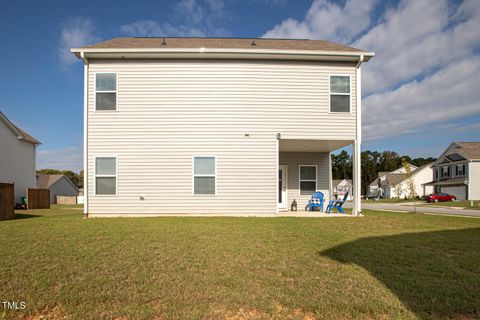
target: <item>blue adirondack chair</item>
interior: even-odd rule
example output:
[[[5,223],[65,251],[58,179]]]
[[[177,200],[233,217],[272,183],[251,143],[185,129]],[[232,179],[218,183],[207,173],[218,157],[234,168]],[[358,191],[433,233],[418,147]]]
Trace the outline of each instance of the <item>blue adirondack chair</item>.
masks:
[[[346,192],[343,199],[341,200],[330,200],[328,205],[327,208],[327,213],[330,214],[332,209],[336,208],[337,209],[339,213],[344,213],[343,206],[348,197],[348,192]]]
[[[314,211],[315,208],[320,208],[320,212],[323,212],[324,200],[324,194],[321,192],[314,192],[312,195],[311,200],[309,200],[307,207],[307,211]]]

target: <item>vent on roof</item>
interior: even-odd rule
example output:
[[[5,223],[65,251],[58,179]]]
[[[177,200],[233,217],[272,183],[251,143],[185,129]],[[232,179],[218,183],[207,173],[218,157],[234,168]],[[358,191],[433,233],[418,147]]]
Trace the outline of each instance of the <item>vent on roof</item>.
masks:
[[[165,38],[164,37],[161,45],[167,45]]]
[[[252,39],[251,47],[252,46],[256,46],[255,39]]]

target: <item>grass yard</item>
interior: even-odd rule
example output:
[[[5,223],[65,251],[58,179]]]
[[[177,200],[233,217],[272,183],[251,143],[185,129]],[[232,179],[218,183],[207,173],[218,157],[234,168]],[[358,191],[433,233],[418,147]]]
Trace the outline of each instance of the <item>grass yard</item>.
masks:
[[[363,218],[196,218],[192,217],[81,219],[81,211],[77,208],[56,207],[50,210],[24,211],[17,220],[0,222],[0,301],[26,301],[26,310],[0,311],[0,319],[157,319],[458,319],[480,319],[480,219],[455,217],[366,211]]]

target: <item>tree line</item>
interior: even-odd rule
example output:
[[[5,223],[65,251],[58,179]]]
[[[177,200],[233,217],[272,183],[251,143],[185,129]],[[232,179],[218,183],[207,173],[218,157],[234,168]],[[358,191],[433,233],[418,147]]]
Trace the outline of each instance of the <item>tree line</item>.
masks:
[[[37,170],[37,173],[46,174],[62,174],[66,176],[77,188],[83,188],[83,178],[84,174],[82,169],[78,174],[70,170],[66,170],[48,169],[49,168],[45,169]]]
[[[402,167],[402,161],[405,161],[418,167],[434,161],[437,159],[431,157],[427,158],[412,158],[409,156],[401,156],[393,151],[385,151],[381,152],[375,151],[363,151],[361,154],[361,178],[362,194],[366,194],[367,186],[378,177],[378,172],[390,172]],[[351,155],[347,151],[343,150],[337,155],[332,154],[332,179],[352,179],[353,175],[353,160]]]

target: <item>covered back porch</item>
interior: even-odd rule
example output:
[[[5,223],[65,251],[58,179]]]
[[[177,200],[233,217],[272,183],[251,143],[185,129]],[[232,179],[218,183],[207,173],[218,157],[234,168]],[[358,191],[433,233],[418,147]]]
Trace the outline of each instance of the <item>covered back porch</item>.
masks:
[[[292,211],[292,204],[296,201],[298,214],[305,212],[309,200],[311,199],[312,193],[318,191],[323,193],[324,197],[324,201],[323,212],[325,212],[329,201],[334,198],[332,184],[332,173],[331,152],[347,146],[352,145],[354,150],[353,155],[354,168],[353,173],[353,190],[350,191],[353,199],[353,214],[357,215],[361,213],[360,201],[360,185],[359,154],[356,156],[355,147],[355,141],[349,140],[324,140],[302,139],[279,139],[278,150],[278,172],[277,195],[278,213],[281,214]]]

